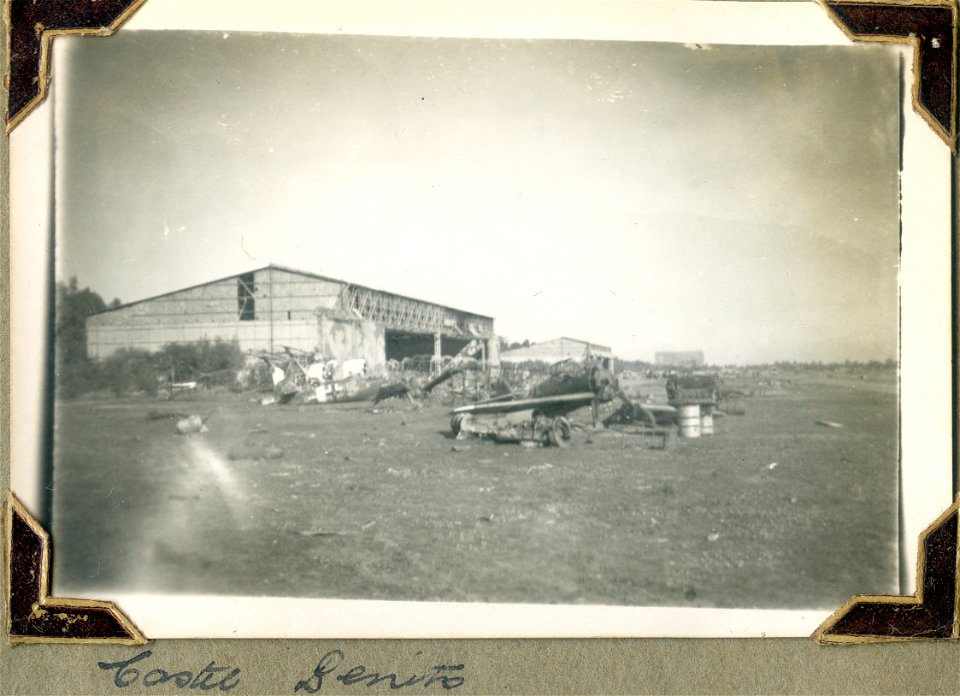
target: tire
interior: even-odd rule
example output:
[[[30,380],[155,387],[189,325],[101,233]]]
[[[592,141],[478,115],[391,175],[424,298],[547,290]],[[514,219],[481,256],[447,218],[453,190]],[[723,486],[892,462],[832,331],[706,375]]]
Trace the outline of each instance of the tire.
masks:
[[[558,417],[554,422],[548,434],[550,444],[559,447],[568,447],[572,438],[572,429],[568,420],[563,417]]]

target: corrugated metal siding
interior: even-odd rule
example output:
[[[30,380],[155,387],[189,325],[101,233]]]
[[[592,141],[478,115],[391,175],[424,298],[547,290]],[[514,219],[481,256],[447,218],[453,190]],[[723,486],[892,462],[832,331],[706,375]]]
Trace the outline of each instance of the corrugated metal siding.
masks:
[[[238,279],[234,277],[196,287],[174,292],[92,316],[87,321],[88,327],[115,326],[177,326],[185,324],[234,323],[239,319]],[[336,282],[306,277],[276,269],[265,269],[254,274],[254,292],[255,308],[253,321],[267,321],[272,317],[275,322],[291,320],[314,320],[319,307],[335,307],[342,286]]]
[[[213,323],[218,322],[236,322],[238,317],[237,282],[234,278],[173,293],[92,316],[87,319],[87,327],[124,326],[131,327]]]
[[[298,320],[315,319],[317,308],[334,308],[342,288],[341,283],[304,276],[280,269],[267,269],[255,273],[257,307],[257,319],[268,319],[272,312],[274,321]]]
[[[164,325],[138,325],[134,326],[112,325],[105,326],[87,325],[87,354],[95,358],[105,358],[123,347],[157,352],[166,344],[220,339],[227,341],[236,341],[243,351],[269,349],[272,343],[274,350],[286,346],[303,350],[314,350],[319,342],[317,320],[275,322],[271,330],[269,322],[236,321],[228,322],[187,323]]]

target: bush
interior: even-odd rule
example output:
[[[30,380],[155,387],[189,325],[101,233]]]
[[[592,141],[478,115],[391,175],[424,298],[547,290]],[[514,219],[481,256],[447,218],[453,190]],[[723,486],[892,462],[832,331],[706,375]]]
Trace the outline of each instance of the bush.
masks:
[[[57,394],[60,398],[74,398],[91,391],[98,390],[100,381],[100,370],[97,362],[84,358],[61,364],[56,371]]]
[[[218,339],[212,342],[205,340],[192,343],[179,343],[167,344],[156,354],[157,366],[163,369],[165,375],[173,381],[201,381],[207,386],[229,384],[233,382],[236,374],[244,365],[244,356],[237,343]]]
[[[138,349],[122,349],[102,361],[100,365],[100,377],[98,386],[102,389],[108,389],[118,396],[132,392],[144,392],[150,394],[155,394],[159,385],[159,379],[163,372],[154,363],[155,357],[146,351]]]
[[[155,395],[163,382],[199,381],[206,386],[233,384],[236,372],[243,367],[244,357],[237,343],[218,340],[168,344],[159,351],[152,353],[139,349],[122,349],[99,361],[84,358],[60,363],[57,370],[58,397],[73,398],[89,392],[108,390],[117,395],[139,392]]]

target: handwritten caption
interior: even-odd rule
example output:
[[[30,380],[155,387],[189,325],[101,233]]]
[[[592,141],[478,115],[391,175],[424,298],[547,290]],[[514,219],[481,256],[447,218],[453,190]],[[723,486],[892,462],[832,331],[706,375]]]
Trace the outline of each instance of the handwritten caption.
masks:
[[[359,684],[370,687],[385,683],[392,689],[399,689],[421,684],[424,689],[436,685],[446,690],[452,690],[462,685],[466,679],[458,673],[464,669],[464,665],[436,665],[431,668],[432,674],[419,675],[415,673],[403,680],[394,672],[382,674],[378,672],[369,671],[365,665],[359,664],[345,670],[339,669],[346,658],[341,650],[330,650],[320,659],[311,676],[298,682],[294,688],[294,693],[301,692],[316,694],[323,686],[324,678],[339,672],[332,678],[346,686]]]
[[[370,687],[381,685],[397,690],[418,685],[426,689],[431,687],[451,691],[464,684],[464,664],[442,664],[432,666],[422,674],[412,673],[408,676],[400,677],[397,672],[385,672],[370,670],[363,664],[355,664],[349,667],[345,667],[346,658],[342,650],[334,649],[324,653],[308,678],[299,680],[293,687],[293,693],[317,694],[322,688],[326,677],[346,686],[356,685]],[[240,685],[241,669],[218,665],[213,660],[197,672],[184,670],[174,671],[157,667],[147,670],[154,651],[144,650],[132,658],[116,662],[98,662],[97,666],[102,670],[113,673],[113,682],[116,687],[122,688],[137,684],[148,687],[166,684],[179,689],[189,689],[229,691]]]
[[[187,688],[207,691],[218,688],[222,691],[228,691],[236,687],[240,682],[240,668],[218,667],[211,661],[207,666],[195,673],[188,671],[171,672],[161,668],[156,668],[144,673],[141,682],[143,686],[150,687],[172,682],[177,688]],[[111,663],[100,662],[96,663],[101,670],[114,671],[113,681],[116,687],[124,688],[139,681],[142,670],[147,667],[138,663],[152,656],[152,650],[146,650],[128,660]],[[228,674],[220,674],[229,670]]]

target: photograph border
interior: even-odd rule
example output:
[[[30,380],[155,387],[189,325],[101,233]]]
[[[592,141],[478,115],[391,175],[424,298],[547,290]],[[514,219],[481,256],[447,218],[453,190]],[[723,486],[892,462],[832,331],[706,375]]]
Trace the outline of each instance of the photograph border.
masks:
[[[911,91],[914,108],[956,154],[957,148],[957,51],[958,28],[957,3],[947,0],[818,0],[830,17],[852,41],[908,44],[914,47],[914,80]],[[948,65],[943,63],[941,47],[951,49]],[[947,46],[941,46],[941,39],[950,41]]]

